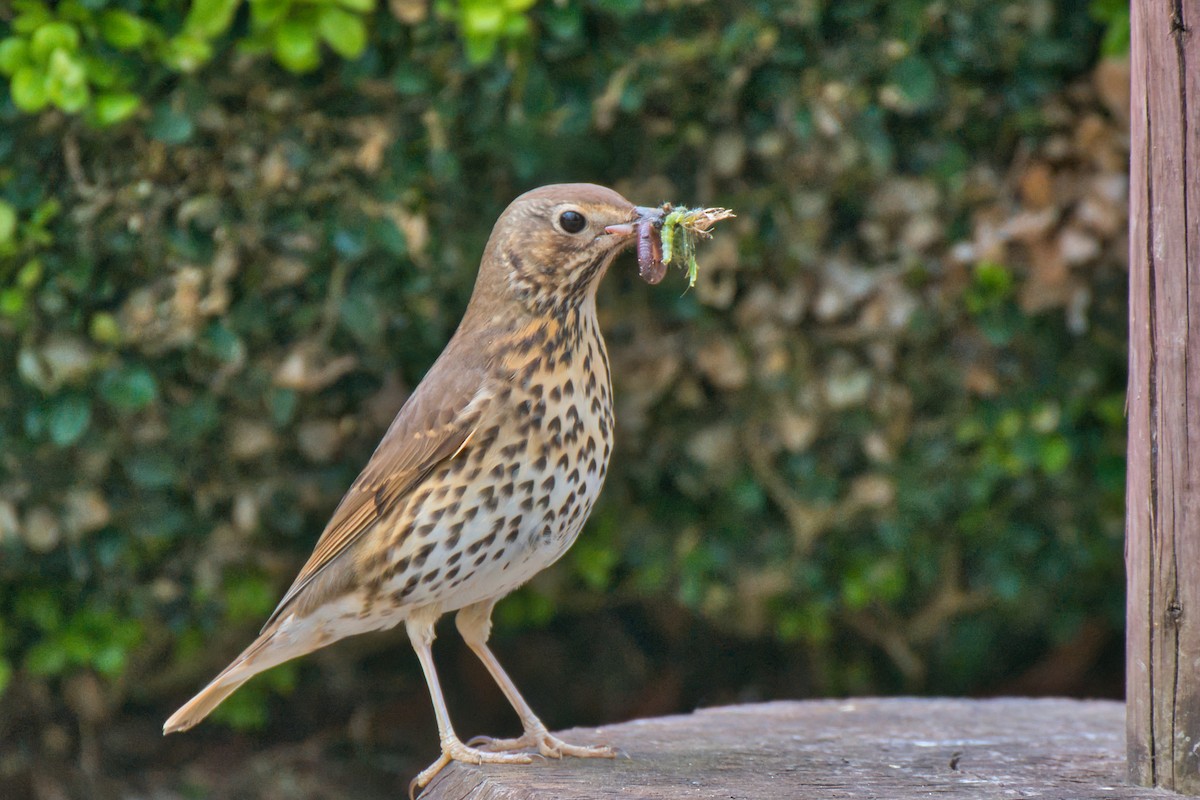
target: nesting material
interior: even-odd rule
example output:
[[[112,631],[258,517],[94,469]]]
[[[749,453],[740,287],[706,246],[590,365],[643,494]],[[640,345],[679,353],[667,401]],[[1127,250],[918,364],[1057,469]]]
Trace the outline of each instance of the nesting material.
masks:
[[[711,237],[710,229],[718,222],[735,216],[731,210],[723,208],[674,208],[670,203],[662,205],[664,216],[659,220],[646,220],[640,224],[638,234],[638,249],[639,273],[648,283],[657,284],[663,279],[668,265],[674,263],[686,269],[688,277],[688,288],[694,287],[698,274],[698,265],[695,254],[697,241]]]

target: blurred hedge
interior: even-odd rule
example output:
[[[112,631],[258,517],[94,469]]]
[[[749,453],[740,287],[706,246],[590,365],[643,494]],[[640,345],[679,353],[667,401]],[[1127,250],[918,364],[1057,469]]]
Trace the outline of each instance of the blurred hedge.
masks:
[[[163,711],[227,661],[271,609],[384,428],[457,324],[491,222],[517,192],[548,181],[591,180],[614,185],[635,201],[730,205],[740,217],[703,250],[700,286],[686,294],[677,275],[655,290],[636,282],[629,259],[610,276],[601,298],[618,390],[619,447],[602,503],[566,562],[499,607],[501,630],[544,624],[556,613],[637,604],[664,612],[681,607],[736,637],[776,640],[821,692],[985,692],[1056,652],[1121,629],[1124,344],[1124,126],[1109,63],[1089,82],[1102,33],[1080,4],[1009,0],[698,3],[618,0],[537,4],[496,50],[470,41],[458,4],[397,0],[369,14],[361,55],[297,77],[234,45],[255,33],[245,9],[210,41],[213,64],[187,75],[152,60],[135,69],[141,108],[107,130],[52,109],[28,117],[6,96],[0,108],[0,281],[0,683],[9,705],[35,697],[43,713],[102,720],[126,702]],[[79,6],[143,14],[171,36],[185,20],[170,4],[93,0]],[[252,725],[266,712],[251,690],[225,716]]]

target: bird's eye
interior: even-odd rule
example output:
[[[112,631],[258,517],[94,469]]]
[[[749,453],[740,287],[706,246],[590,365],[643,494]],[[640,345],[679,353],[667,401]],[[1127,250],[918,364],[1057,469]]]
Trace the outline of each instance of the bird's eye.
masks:
[[[586,219],[582,214],[577,211],[571,210],[566,210],[559,217],[559,226],[566,232],[572,234],[578,233],[583,230],[587,223]]]

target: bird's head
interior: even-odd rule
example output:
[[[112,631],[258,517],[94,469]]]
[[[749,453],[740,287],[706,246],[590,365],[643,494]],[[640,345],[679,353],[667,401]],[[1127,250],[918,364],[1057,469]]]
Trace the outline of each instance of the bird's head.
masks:
[[[556,184],[535,189],[516,198],[501,215],[494,227],[483,259],[477,292],[486,286],[488,292],[514,297],[532,312],[545,313],[575,306],[592,295],[615,255],[634,240],[639,221],[662,217],[661,209],[637,207],[613,190],[592,184]]]

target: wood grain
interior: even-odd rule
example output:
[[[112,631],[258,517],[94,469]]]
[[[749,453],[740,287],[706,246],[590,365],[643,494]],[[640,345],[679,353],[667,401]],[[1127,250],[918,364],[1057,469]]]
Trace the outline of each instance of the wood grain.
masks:
[[[1200,385],[1200,326],[1190,325],[1191,311],[1200,312],[1200,0],[1134,0],[1131,9],[1130,322],[1129,427],[1127,493],[1127,676],[1129,777],[1136,782],[1200,795],[1200,623]]]
[[[910,798],[951,797],[966,800],[1040,798],[1063,800],[1147,800],[1174,797],[1170,792],[1124,785],[1124,708],[1118,702],[1028,699],[966,700],[900,698],[768,703],[702,710],[690,715],[643,720],[599,728],[575,729],[561,735],[570,742],[611,744],[628,755],[615,761],[572,759],[524,767],[452,764],[423,793],[424,800],[595,800],[599,798],[638,798],[672,800],[683,798],[845,800],[906,800]]]

